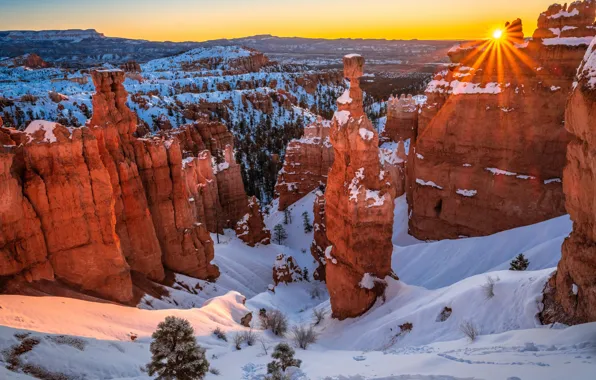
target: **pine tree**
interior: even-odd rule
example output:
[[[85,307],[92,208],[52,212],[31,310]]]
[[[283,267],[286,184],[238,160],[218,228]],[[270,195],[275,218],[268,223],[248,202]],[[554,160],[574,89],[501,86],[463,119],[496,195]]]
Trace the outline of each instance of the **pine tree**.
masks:
[[[294,358],[295,351],[286,343],[280,343],[275,348],[271,356],[275,359],[277,359],[267,364],[268,375],[265,380],[285,380],[290,378],[284,373],[288,367],[300,367],[302,362],[299,360]]]
[[[526,271],[529,266],[529,260],[527,260],[523,253],[520,253],[510,264],[510,270],[513,271]]]
[[[150,345],[150,350],[152,354],[152,359],[147,368],[148,374],[151,376],[157,375],[156,380],[198,380],[203,379],[209,369],[209,363],[205,356],[205,350],[198,345],[195,338],[193,328],[187,320],[168,315],[165,320],[158,325],[158,329],[152,335],[153,340]]]
[[[274,228],[274,240],[280,245],[286,240],[288,236],[287,233],[284,228],[282,224],[277,224]]]
[[[309,217],[309,215],[307,211],[304,211],[302,215],[303,217],[303,223],[304,231],[305,233],[309,233],[313,231],[313,226],[310,222]]]

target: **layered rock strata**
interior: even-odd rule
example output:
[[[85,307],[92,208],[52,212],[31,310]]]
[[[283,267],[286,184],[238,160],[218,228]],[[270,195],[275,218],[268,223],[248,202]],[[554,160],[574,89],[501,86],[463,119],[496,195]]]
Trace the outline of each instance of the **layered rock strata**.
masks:
[[[379,157],[379,141],[378,136],[369,119],[365,116],[362,105],[362,92],[358,82],[363,73],[364,58],[358,55],[349,55],[344,58],[344,74],[350,81],[350,89],[338,99],[338,110],[333,118],[330,136],[335,158],[329,174],[325,197],[325,218],[327,229],[327,236],[332,245],[325,250],[327,288],[330,294],[332,311],[335,318],[342,319],[360,316],[370,308],[384,291],[386,285],[385,278],[391,274],[391,257],[393,246],[391,241],[393,222],[393,202],[395,191]]]
[[[319,187],[326,184],[329,169],[333,161],[333,150],[329,138],[331,123],[319,117],[316,122],[306,127],[302,138],[293,140],[288,144],[283,168],[279,174],[275,190],[279,197],[279,210],[283,211],[289,206]]]
[[[271,235],[270,231],[266,228],[261,211],[259,202],[257,198],[253,196],[249,200],[249,211],[241,220],[237,222],[236,229],[237,236],[248,245],[253,247],[259,244],[270,244]]]
[[[566,207],[573,222],[573,231],[563,244],[562,255],[556,274],[547,285],[542,318],[544,323],[560,322],[571,324],[583,323],[596,321],[596,205],[593,191],[596,187],[596,38],[590,46],[578,71],[578,76],[571,95],[567,103],[565,126],[572,136],[567,151],[567,164],[565,168],[563,185],[566,201]]]
[[[585,37],[576,37],[572,40],[557,38],[534,39],[522,42],[520,19],[506,25],[503,39],[465,44],[453,49],[449,54],[453,64],[435,77],[426,90],[428,100],[421,110],[416,141],[412,143],[408,165],[408,199],[411,210],[410,233],[420,239],[439,239],[486,235],[552,218],[565,213],[562,179],[568,136],[564,128],[564,105],[572,85],[574,74],[587,46]],[[568,28],[576,27],[576,12],[589,12],[581,17],[594,20],[594,7],[581,5],[572,17],[561,16]],[[594,36],[595,29],[585,28],[584,32]]]
[[[118,70],[99,70],[91,73],[97,91],[93,98],[94,115],[85,127],[69,129],[55,123],[44,121],[33,121],[24,132],[0,127],[0,221],[0,276],[17,286],[6,286],[12,290],[32,281],[58,281],[76,291],[123,303],[133,303],[133,278],[146,278],[157,282],[164,281],[166,270],[204,279],[216,278],[219,274],[218,268],[210,262],[214,259],[214,247],[209,232],[234,225],[247,213],[254,214],[245,194],[239,167],[233,156],[233,137],[222,124],[201,121],[148,138],[135,138],[136,116],[126,105],[128,95],[123,86],[125,74]],[[260,221],[255,219],[250,228]]]

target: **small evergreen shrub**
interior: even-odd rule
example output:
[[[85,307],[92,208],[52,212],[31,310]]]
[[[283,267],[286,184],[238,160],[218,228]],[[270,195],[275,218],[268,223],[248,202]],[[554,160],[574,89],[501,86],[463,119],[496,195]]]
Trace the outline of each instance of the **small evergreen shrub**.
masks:
[[[271,356],[275,360],[267,364],[267,373],[266,380],[285,380],[290,378],[285,373],[287,368],[292,367],[301,367],[301,360],[294,359],[295,352],[287,343],[280,343],[275,348]]]
[[[515,259],[511,261],[509,270],[514,271],[524,271],[528,269],[530,263],[527,259],[523,253],[520,253]]]
[[[172,379],[183,380],[198,380],[204,378],[209,369],[209,363],[206,358],[204,349],[199,346],[196,341],[193,328],[187,320],[168,315],[165,320],[159,324],[157,329],[152,336],[153,340],[150,345],[150,351],[152,355],[151,361],[147,367],[147,371],[150,376],[157,375],[156,380],[168,380]]]

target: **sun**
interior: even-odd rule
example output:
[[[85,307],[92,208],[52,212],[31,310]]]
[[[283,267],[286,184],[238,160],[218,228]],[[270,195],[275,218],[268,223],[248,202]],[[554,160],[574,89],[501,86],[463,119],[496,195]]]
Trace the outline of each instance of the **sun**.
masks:
[[[499,29],[498,29],[493,32],[493,38],[497,40],[502,38],[503,34],[503,31]]]

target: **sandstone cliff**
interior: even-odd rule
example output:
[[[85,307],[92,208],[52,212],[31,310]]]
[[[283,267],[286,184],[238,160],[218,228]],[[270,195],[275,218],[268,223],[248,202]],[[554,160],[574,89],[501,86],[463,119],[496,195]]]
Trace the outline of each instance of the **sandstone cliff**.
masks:
[[[380,140],[392,141],[396,142],[409,140],[414,140],[416,137],[416,133],[418,125],[418,114],[419,108],[414,98],[410,95],[406,96],[402,94],[400,98],[394,97],[390,97],[387,103],[387,121]]]
[[[395,192],[379,159],[378,136],[370,121],[364,114],[362,103],[362,91],[358,82],[363,73],[364,59],[358,55],[349,55],[344,58],[344,74],[350,81],[350,89],[338,99],[338,110],[333,118],[330,139],[333,146],[335,159],[330,171],[325,196],[327,235],[332,245],[325,250],[327,286],[330,294],[333,316],[340,319],[360,316],[369,309],[383,292],[386,285],[385,278],[391,274],[391,257],[393,246],[391,241],[393,222],[393,201]]]
[[[26,282],[56,280],[76,291],[123,303],[133,302],[133,279],[147,278],[157,282],[164,280],[166,269],[203,279],[216,278],[219,274],[218,268],[212,264],[214,249],[209,231],[233,226],[248,212],[251,227],[263,222],[248,203],[242,182],[239,165],[233,160],[233,137],[222,124],[202,121],[144,139],[135,137],[136,115],[126,106],[127,94],[123,86],[125,74],[118,70],[100,70],[92,73],[97,92],[93,97],[93,116],[83,128],[66,128],[53,122],[33,121],[23,133],[0,126],[0,194],[2,201],[0,205],[0,277],[16,285],[7,287],[13,291],[26,286]],[[255,237],[264,231],[255,231]]]
[[[329,169],[333,161],[333,150],[329,138],[329,134],[331,123],[320,118],[316,122],[306,127],[302,138],[291,141],[288,145],[283,168],[279,174],[276,185],[276,192],[279,196],[279,210],[283,211],[289,206],[320,186],[326,184]]]
[[[596,205],[594,201],[594,191],[596,184],[596,38],[590,46],[580,67],[572,94],[567,103],[565,126],[572,135],[567,152],[567,164],[565,168],[563,185],[566,199],[566,207],[574,223],[573,231],[563,244],[563,254],[556,274],[547,285],[542,318],[544,323],[560,322],[571,324],[591,322],[596,321]]]
[[[568,138],[564,128],[564,105],[572,84],[575,71],[586,48],[586,36],[570,40],[558,38],[535,39],[522,44],[520,19],[507,25],[503,39],[464,44],[451,50],[449,54],[454,64],[437,75],[426,90],[427,100],[421,111],[416,139],[408,161],[408,198],[411,209],[410,233],[420,239],[440,239],[484,235],[524,225],[536,223],[565,213],[561,181]],[[594,9],[589,1],[572,13],[589,12],[580,18],[594,19]],[[563,17],[568,28],[576,27],[576,17]],[[593,36],[595,29],[585,28],[584,32]]]

